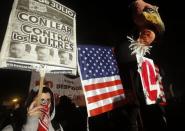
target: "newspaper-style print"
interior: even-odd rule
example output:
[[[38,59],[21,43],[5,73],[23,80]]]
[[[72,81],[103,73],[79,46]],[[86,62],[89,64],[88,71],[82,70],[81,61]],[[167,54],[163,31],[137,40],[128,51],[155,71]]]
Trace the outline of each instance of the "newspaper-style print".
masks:
[[[77,62],[77,55],[76,32],[76,13],[72,10],[61,4],[53,0],[15,0],[11,12],[7,29],[1,50],[0,59],[0,67],[12,68],[28,70],[31,70],[43,68],[47,71],[52,72],[61,72],[65,73],[76,74]]]

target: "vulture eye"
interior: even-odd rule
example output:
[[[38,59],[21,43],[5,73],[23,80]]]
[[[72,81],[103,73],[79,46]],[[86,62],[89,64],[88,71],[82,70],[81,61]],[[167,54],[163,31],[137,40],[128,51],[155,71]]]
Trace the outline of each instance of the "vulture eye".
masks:
[[[155,13],[156,11],[152,8],[150,8],[146,7],[146,9],[145,7],[143,11],[151,13]]]

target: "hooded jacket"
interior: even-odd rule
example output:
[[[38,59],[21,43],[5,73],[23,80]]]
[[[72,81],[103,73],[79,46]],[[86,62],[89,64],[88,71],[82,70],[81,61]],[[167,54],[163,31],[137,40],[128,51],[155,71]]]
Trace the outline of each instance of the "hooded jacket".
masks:
[[[27,115],[27,120],[25,124],[23,125],[22,130],[23,131],[36,131],[38,130],[39,120],[39,116],[31,116]],[[52,103],[50,115],[49,120],[49,130],[47,131],[64,131],[61,125],[59,123],[58,129],[54,129],[52,124],[51,122],[55,115],[55,102],[52,92],[48,87],[44,87],[43,89],[43,93],[44,91],[48,92],[48,90],[51,96],[52,94],[51,99]],[[26,107],[29,107],[32,102],[37,94],[38,94],[38,87],[34,87],[30,92],[28,96],[27,100],[25,104]],[[11,125],[7,125],[2,131],[14,131],[12,126]],[[55,125],[54,127],[56,127]]]

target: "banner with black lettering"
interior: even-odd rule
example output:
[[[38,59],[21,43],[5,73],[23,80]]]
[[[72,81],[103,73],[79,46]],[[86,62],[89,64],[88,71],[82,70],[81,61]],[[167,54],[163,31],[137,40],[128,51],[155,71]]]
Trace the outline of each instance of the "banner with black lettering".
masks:
[[[73,76],[69,75],[59,74],[53,74],[49,73],[51,74],[46,74],[44,82],[44,85],[48,86],[53,92],[56,98],[61,97],[59,96],[64,96],[64,95],[69,97],[76,105],[81,106],[85,106],[85,102],[84,95],[81,84],[80,78],[78,77]],[[30,90],[38,86],[39,86],[39,73],[34,71],[33,70],[31,77],[30,86],[29,90]]]
[[[14,0],[14,2],[10,16],[5,36],[1,50],[0,59],[0,68],[11,68],[22,69],[27,70],[40,69],[41,67],[50,72],[60,72],[72,74],[76,74],[77,62],[77,55],[76,32],[76,13],[72,10],[54,0]]]
[[[146,103],[147,105],[154,104],[156,103],[159,98],[160,92],[160,88],[159,84],[157,80],[157,76],[154,63],[153,60],[142,56],[136,55],[137,60],[138,64],[138,71],[140,75],[142,85],[145,97]]]

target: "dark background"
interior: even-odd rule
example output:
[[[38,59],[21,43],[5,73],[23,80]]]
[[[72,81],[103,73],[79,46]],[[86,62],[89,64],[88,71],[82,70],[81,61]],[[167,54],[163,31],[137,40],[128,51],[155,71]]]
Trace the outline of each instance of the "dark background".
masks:
[[[119,48],[120,53],[120,57],[119,62],[124,63],[135,61],[131,57],[127,57],[128,53],[126,46],[128,42],[127,41],[126,36],[134,33],[136,28],[134,24],[132,19],[131,10],[129,6],[133,0],[114,1],[100,0],[58,0],[59,2],[75,11],[77,15],[76,19],[77,39],[77,44],[92,44],[109,46],[113,46]],[[168,82],[172,83],[175,95],[175,101],[170,108],[171,112],[170,116],[175,121],[174,127],[180,127],[185,124],[184,115],[185,94],[184,79],[185,70],[184,57],[184,38],[185,22],[184,5],[179,1],[166,1],[146,0],[150,3],[159,6],[159,12],[164,23],[166,28],[165,33],[161,36],[159,41],[153,44],[150,56],[154,61],[160,64],[163,68],[165,72],[165,76]],[[25,97],[28,90],[29,83],[31,74],[31,72],[0,69],[0,79],[1,83],[0,88],[0,100],[7,99],[11,96],[21,95],[21,96]],[[13,0],[0,0],[0,43],[2,43],[6,29],[7,24],[12,5]]]

